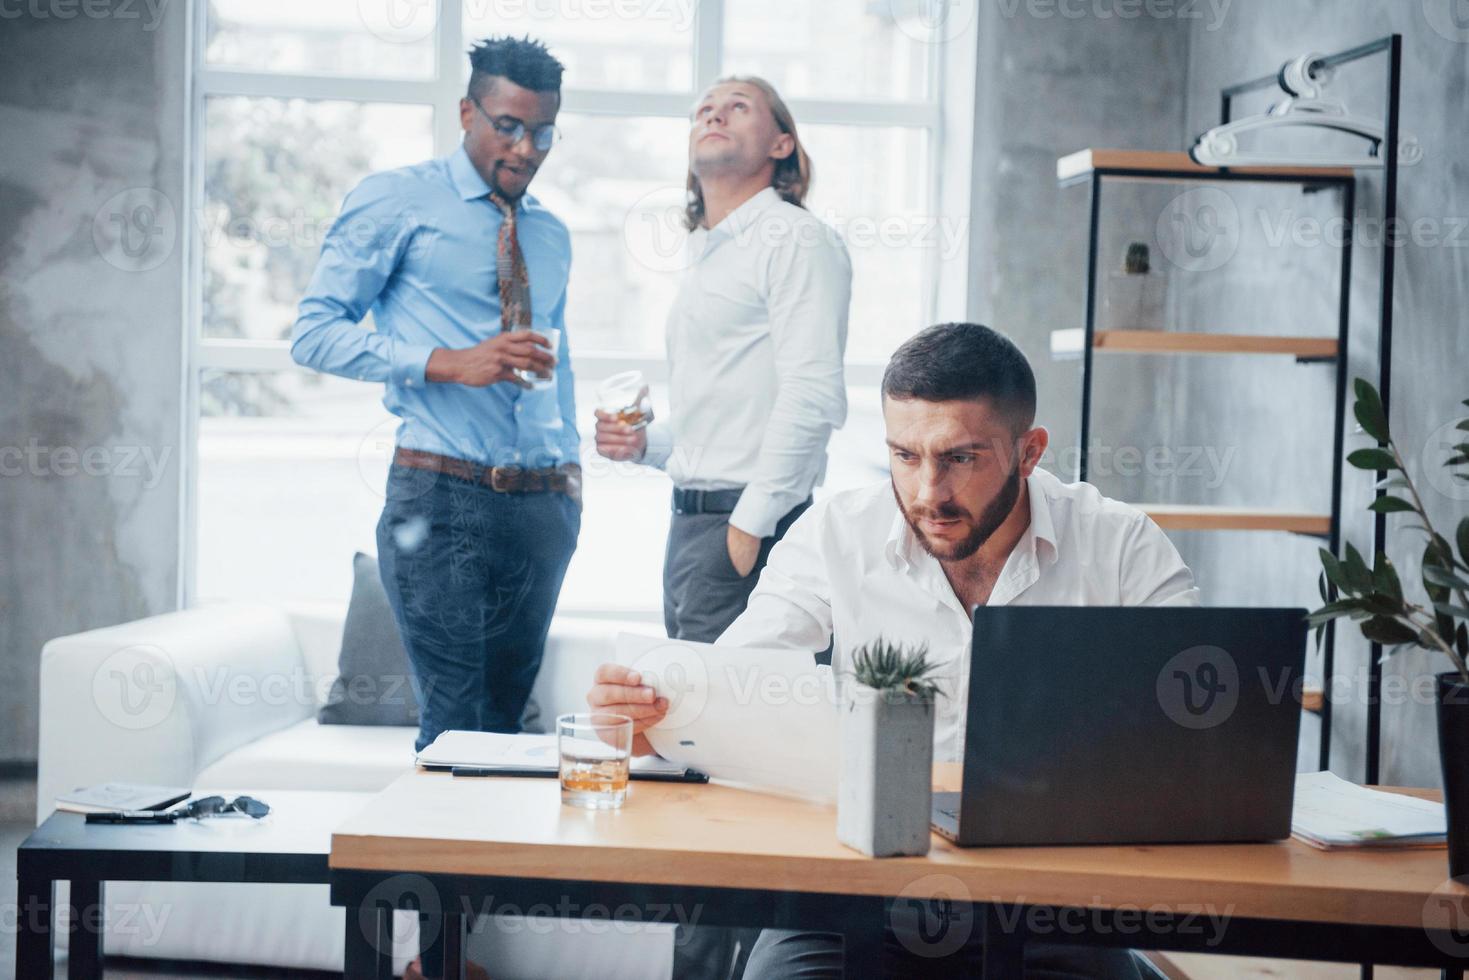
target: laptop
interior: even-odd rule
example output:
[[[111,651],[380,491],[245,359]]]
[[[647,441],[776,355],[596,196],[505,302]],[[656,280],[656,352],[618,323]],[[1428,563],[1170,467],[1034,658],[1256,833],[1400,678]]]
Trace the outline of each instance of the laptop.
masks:
[[[1289,837],[1306,638],[1306,610],[1297,608],[1073,607],[981,606],[975,613],[961,792],[934,793],[934,830],[961,845],[1043,845],[1266,841]]]

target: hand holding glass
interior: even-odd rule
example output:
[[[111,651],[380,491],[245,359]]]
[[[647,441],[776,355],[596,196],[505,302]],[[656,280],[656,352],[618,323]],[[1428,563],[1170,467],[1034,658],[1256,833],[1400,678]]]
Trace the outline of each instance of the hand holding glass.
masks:
[[[541,375],[533,371],[515,368],[515,375],[521,380],[529,384],[531,390],[540,391],[549,389],[555,385],[555,371],[553,367],[547,375]],[[558,357],[560,336],[561,332],[558,328],[547,328],[537,331],[547,339],[552,357]]]
[[[652,421],[654,416],[649,396],[649,389],[641,371],[633,370],[613,375],[600,384],[597,390],[597,409],[634,429],[642,429]]]
[[[557,719],[561,795],[563,804],[592,809],[613,809],[622,807],[627,795],[633,736],[633,722],[627,716],[609,713],[564,714]]]

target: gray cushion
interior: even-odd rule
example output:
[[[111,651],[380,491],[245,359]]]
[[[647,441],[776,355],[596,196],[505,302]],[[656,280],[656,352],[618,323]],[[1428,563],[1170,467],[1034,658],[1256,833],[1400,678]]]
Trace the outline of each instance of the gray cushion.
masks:
[[[411,667],[380,578],[377,558],[358,552],[353,557],[354,584],[344,627],[338,666],[340,671],[317,718],[321,724],[396,726],[419,726],[420,707],[411,683]]]

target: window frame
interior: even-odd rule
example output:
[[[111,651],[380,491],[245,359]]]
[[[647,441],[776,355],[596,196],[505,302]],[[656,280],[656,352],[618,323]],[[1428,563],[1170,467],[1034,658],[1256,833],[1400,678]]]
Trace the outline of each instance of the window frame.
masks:
[[[463,7],[440,0],[434,35],[435,64],[431,79],[389,79],[331,74],[282,73],[210,66],[206,62],[208,1],[188,6],[188,70],[185,84],[188,216],[195,225],[205,206],[205,109],[208,98],[233,96],[426,105],[433,111],[434,155],[445,156],[459,145],[461,131],[456,106],[462,95]],[[974,45],[939,44],[928,63],[928,100],[874,101],[822,99],[787,99],[791,111],[803,125],[896,126],[925,130],[929,144],[928,207],[933,214],[969,216],[968,186],[944,178],[956,161],[955,151],[969,146],[971,133],[958,131],[972,121],[973,85],[960,85],[961,99],[950,97],[957,64],[959,77],[973,79]],[[182,445],[186,448],[181,491],[178,602],[185,609],[197,599],[198,492],[200,377],[207,370],[268,373],[301,369],[291,360],[288,342],[203,337],[203,290],[205,259],[201,235],[185,236],[185,299]],[[724,0],[699,0],[692,28],[694,79],[689,92],[563,88],[562,111],[589,115],[687,118],[694,97],[723,73]],[[923,321],[931,319],[936,308],[953,307],[948,297],[967,296],[967,247],[959,260],[923,254]],[[594,377],[637,368],[655,382],[668,378],[662,352],[615,352],[591,350],[575,354],[579,373]],[[881,380],[882,362],[858,358],[845,363],[848,386],[874,386]]]

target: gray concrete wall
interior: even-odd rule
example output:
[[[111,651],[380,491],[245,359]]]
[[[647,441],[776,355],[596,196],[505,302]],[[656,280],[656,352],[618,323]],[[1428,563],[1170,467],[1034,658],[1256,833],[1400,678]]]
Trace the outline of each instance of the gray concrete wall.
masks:
[[[999,0],[979,5],[979,43],[970,293],[970,315],[1012,336],[1036,368],[1042,423],[1050,430],[1055,452],[1045,465],[1072,479],[1080,408],[1078,362],[1054,362],[1048,353],[1051,330],[1080,326],[1084,307],[1088,196],[1084,187],[1059,188],[1055,176],[1056,157],[1090,146],[1150,148],[1175,144],[1182,124],[1182,96],[1166,83],[1184,77],[1188,32],[1178,21],[1164,18],[1098,18],[1089,5],[1073,4],[1084,16],[1063,16],[1055,4]],[[1149,375],[1136,366],[1122,365],[1109,411],[1130,419],[1147,411]],[[1117,203],[1128,214],[1142,205],[1130,197]]]
[[[1469,491],[1447,484],[1424,458],[1441,458],[1446,425],[1468,392],[1469,330],[1461,311],[1469,297],[1469,132],[1464,125],[1469,89],[1469,25],[1453,20],[1450,0],[1374,5],[1308,0],[1231,0],[1118,16],[1121,5],[997,2],[980,6],[970,313],[1014,336],[1036,366],[1042,409],[1055,449],[1047,464],[1070,477],[1078,437],[1079,367],[1048,356],[1049,333],[1083,323],[1087,192],[1055,186],[1054,157],[1088,146],[1181,149],[1217,120],[1218,90],[1223,84],[1272,72],[1286,59],[1309,50],[1331,52],[1396,31],[1405,35],[1403,126],[1424,144],[1425,159],[1401,175],[1399,213],[1423,224],[1397,251],[1394,424],[1441,528],[1451,530],[1469,506]],[[1333,368],[1281,359],[1114,357],[1098,358],[1091,480],[1122,499],[1244,504],[1322,511],[1330,504]],[[1192,330],[1334,335],[1340,250],[1317,238],[1342,207],[1336,193],[1302,194],[1293,188],[1229,185],[1221,197],[1182,186],[1110,185],[1103,198],[1102,297],[1129,241],[1146,242],[1167,282],[1163,315],[1155,326]],[[1317,604],[1315,538],[1236,533],[1174,533],[1211,605]],[[1382,779],[1431,786],[1438,782],[1432,704],[1407,679],[1440,666],[1410,652],[1389,660]],[[1360,172],[1349,373],[1376,377],[1377,272],[1382,238],[1380,175]],[[1359,780],[1364,774],[1366,648],[1349,626],[1339,647],[1332,768]],[[1380,59],[1339,71],[1332,93],[1363,114],[1381,113],[1384,81]],[[1346,536],[1361,547],[1370,542],[1370,480],[1348,472]],[[1394,521],[1392,555],[1406,579],[1416,578],[1418,540]],[[1301,765],[1311,767],[1319,728],[1306,718]],[[1202,252],[1191,252],[1212,222],[1227,225]],[[1268,96],[1236,106],[1237,113],[1261,111]]]
[[[35,760],[38,664],[41,647],[51,637],[169,610],[176,603],[182,358],[181,353],[185,4],[175,4],[27,5],[0,18],[0,460],[0,729],[0,764]]]
[[[1399,211],[1414,230],[1397,249],[1391,423],[1439,529],[1449,532],[1469,510],[1469,488],[1444,481],[1436,464],[1447,424],[1463,411],[1458,401],[1469,396],[1469,323],[1469,169],[1469,22],[1454,21],[1452,0],[1374,4],[1319,0],[1233,0],[1219,29],[1190,26],[1185,137],[1190,139],[1217,122],[1218,89],[1228,83],[1272,72],[1287,59],[1308,51],[1331,53],[1396,31],[1404,35],[1402,127],[1423,144],[1424,161],[1400,172]],[[1187,419],[1197,441],[1240,448],[1225,485],[1226,498],[1297,505],[1326,499],[1331,383],[1328,369],[1239,359],[1191,360],[1176,373],[1167,394],[1172,416]],[[1242,233],[1237,250],[1179,310],[1184,320],[1208,328],[1331,333],[1336,247],[1314,241],[1311,222],[1336,206],[1326,195],[1288,200],[1254,191],[1230,189]],[[1182,542],[1186,557],[1218,601],[1315,603],[1312,543],[1276,535],[1194,535]],[[1439,778],[1432,697],[1406,690],[1407,677],[1446,666],[1415,652],[1388,661],[1381,779],[1394,784],[1437,785]],[[1379,173],[1359,172],[1350,375],[1377,377],[1377,273],[1381,252],[1382,181]],[[1333,770],[1360,780],[1364,775],[1366,646],[1348,625],[1338,648],[1339,700],[1334,727]],[[1382,113],[1385,57],[1341,68],[1329,92],[1365,116]],[[1371,543],[1370,477],[1347,471],[1345,536],[1364,550]],[[1407,583],[1417,580],[1422,537],[1396,519],[1389,524],[1390,553]],[[1348,449],[1364,445],[1364,437],[1348,435]],[[1261,111],[1259,98],[1236,111]]]

